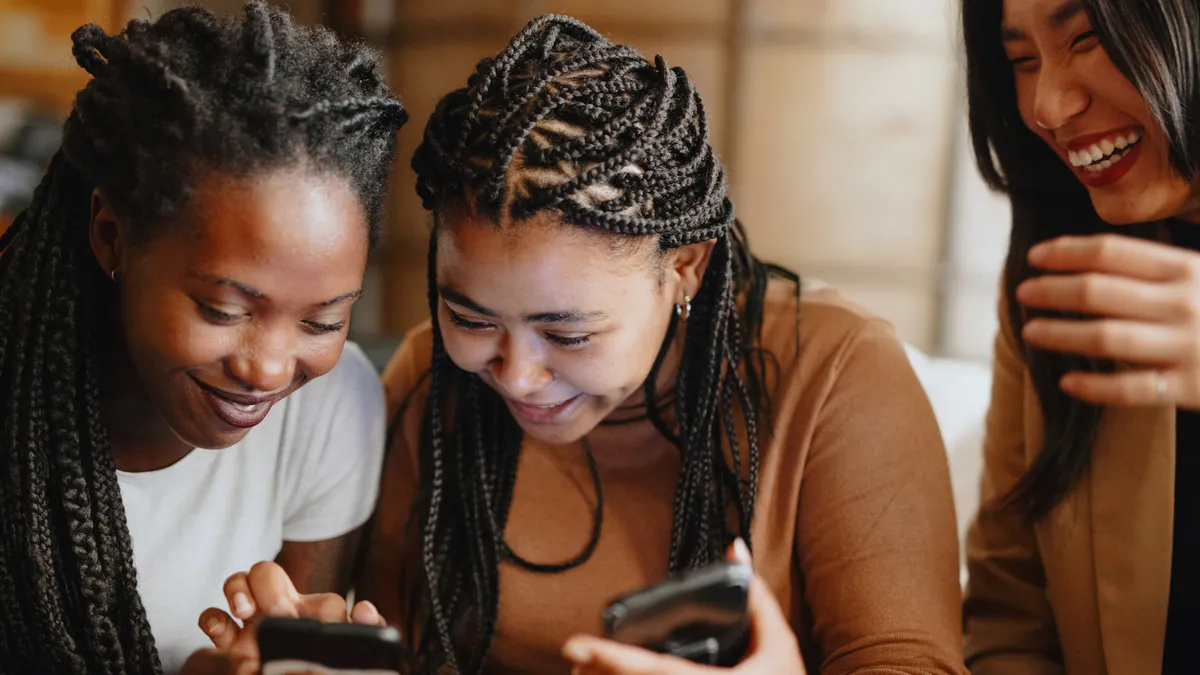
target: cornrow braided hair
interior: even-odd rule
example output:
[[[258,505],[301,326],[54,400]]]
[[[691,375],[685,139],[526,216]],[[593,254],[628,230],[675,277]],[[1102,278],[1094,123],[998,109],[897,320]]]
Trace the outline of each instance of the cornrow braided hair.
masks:
[[[644,384],[650,421],[681,450],[681,472],[674,500],[669,569],[684,571],[718,560],[736,534],[749,538],[757,489],[760,439],[770,415],[766,370],[771,356],[758,348],[768,277],[781,274],[800,286],[796,274],[759,261],[749,251],[727,194],[724,169],[710,145],[703,103],[682,68],[668,68],[660,56],[652,64],[628,47],[612,44],[591,28],[569,17],[547,15],[530,22],[495,59],[482,59],[466,86],[440,100],[413,159],[419,197],[430,211],[465,207],[508,224],[544,210],[555,210],[567,224],[626,237],[656,237],[660,251],[715,239],[711,260],[691,309],[676,389],[677,430],[660,416],[653,384],[675,332],[673,325]],[[585,562],[598,536],[577,559],[556,565],[530,563],[513,553],[503,541],[523,434],[496,393],[474,375],[461,371],[449,360],[435,320],[431,382],[421,443],[422,488],[412,530],[420,539],[419,587],[405,592],[411,600],[409,635],[414,637],[414,673],[481,673],[495,629],[499,604],[499,564],[515,564],[536,572],[555,573]],[[428,291],[431,315],[437,317],[436,230],[430,241]],[[745,430],[748,447],[740,447],[738,420]],[[728,524],[735,511],[736,533]],[[604,513],[598,506],[596,528]]]
[[[0,673],[141,674],[162,671],[140,595],[117,474],[102,411],[108,387],[106,355],[115,351],[116,293],[92,255],[87,234],[93,191],[102,193],[136,238],[151,237],[182,217],[192,186],[204,171],[244,175],[299,165],[348,179],[368,212],[370,242],[378,240],[384,192],[404,109],[389,93],[373,51],[342,42],[326,29],[296,27],[288,14],[251,1],[240,18],[220,18],[201,8],[174,9],[155,21],[133,20],[121,34],[110,36],[94,24],[81,27],[72,36],[76,61],[94,77],[78,96],[64,128],[63,141],[29,207],[0,238],[0,514]]]

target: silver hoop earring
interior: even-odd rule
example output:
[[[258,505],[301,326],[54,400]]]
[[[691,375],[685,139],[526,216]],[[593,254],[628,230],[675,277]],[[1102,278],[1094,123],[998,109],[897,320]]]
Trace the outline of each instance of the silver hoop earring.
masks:
[[[676,316],[686,323],[691,313],[691,299],[689,295],[685,294],[683,303],[677,303],[675,307]]]
[[[110,278],[114,284],[117,283],[117,272],[116,268],[113,268],[110,272]]]

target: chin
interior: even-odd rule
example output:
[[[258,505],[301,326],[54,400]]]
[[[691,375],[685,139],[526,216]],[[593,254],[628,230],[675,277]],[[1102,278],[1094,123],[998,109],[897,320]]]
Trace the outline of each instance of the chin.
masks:
[[[566,446],[575,444],[589,432],[593,429],[595,425],[584,427],[578,424],[556,425],[552,427],[527,425],[517,422],[526,437],[531,438],[542,444],[550,446]]]
[[[1127,198],[1123,195],[1093,195],[1092,202],[1098,216],[1105,222],[1111,225],[1120,226],[1152,222],[1170,218],[1182,208],[1182,204],[1178,207],[1172,204],[1157,203],[1153,200],[1147,199]]]
[[[249,429],[238,429],[192,428],[182,433],[177,428],[175,432],[180,440],[191,447],[206,450],[222,450],[237,444],[249,433]]]

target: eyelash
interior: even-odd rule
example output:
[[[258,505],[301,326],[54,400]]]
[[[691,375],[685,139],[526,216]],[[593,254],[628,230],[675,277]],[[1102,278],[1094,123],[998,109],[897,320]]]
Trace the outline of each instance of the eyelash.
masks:
[[[229,325],[241,317],[234,315],[219,310],[209,305],[200,302],[196,302],[197,306],[201,312],[216,322],[223,325]],[[347,321],[343,320],[333,324],[326,324],[309,321],[302,321],[302,323],[311,333],[320,334],[338,332],[344,329]]]
[[[219,310],[206,304],[200,302],[196,302],[197,306],[203,314],[216,321],[223,324],[229,324],[236,320],[238,317]]]
[[[338,332],[342,331],[346,325],[346,321],[342,320],[334,324],[324,324],[315,322],[307,321],[302,322],[306,327],[319,334]]]
[[[492,329],[493,325],[483,322],[472,321],[447,308],[448,315],[451,323],[459,329],[469,332],[481,332]],[[549,341],[561,347],[568,348],[580,347],[591,340],[592,335],[584,335],[569,337],[562,336],[551,333],[545,333],[544,337]]]
[[[1072,40],[1071,44],[1071,48],[1074,48],[1084,41],[1093,37],[1096,37],[1095,31],[1089,30],[1082,33]]]
[[[1070,43],[1069,48],[1074,49],[1087,40],[1098,37],[1093,29],[1082,33],[1075,37]],[[1035,60],[1035,58],[1030,56],[1025,56],[1010,59],[1010,64],[1014,67],[1019,67]]]

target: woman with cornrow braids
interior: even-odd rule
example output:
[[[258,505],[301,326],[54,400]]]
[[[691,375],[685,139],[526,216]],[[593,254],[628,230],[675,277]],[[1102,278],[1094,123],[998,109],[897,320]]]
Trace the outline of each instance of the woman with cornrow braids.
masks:
[[[222,581],[259,560],[275,560],[305,593],[344,591],[361,529],[375,503],[386,428],[384,392],[368,360],[345,338],[351,307],[361,288],[369,248],[378,239],[383,195],[405,111],[385,86],[375,53],[340,41],[327,30],[296,27],[289,15],[252,1],[238,20],[191,8],[168,12],[156,21],[135,20],[116,36],[89,24],[73,33],[74,56],[93,78],[77,96],[61,144],[31,203],[0,241],[0,674],[75,675],[172,673],[209,640],[195,620],[207,606],[224,603]],[[258,609],[243,599],[237,615],[249,619]]]
[[[359,590],[408,636],[412,674],[698,674],[713,670],[596,638],[605,601],[646,584],[752,550],[758,579],[752,591],[753,647],[736,672],[758,675],[810,673],[963,673],[956,536],[947,465],[935,417],[890,327],[829,291],[799,291],[799,278],[752,255],[727,195],[724,171],[709,142],[703,103],[683,70],[645,59],[570,18],[546,15],[531,22],[496,58],[482,60],[466,85],[440,100],[413,160],[418,192],[434,218],[427,274],[432,322],[411,332],[384,374],[393,419],[379,506]],[[241,587],[270,602],[284,600],[285,578]]]

